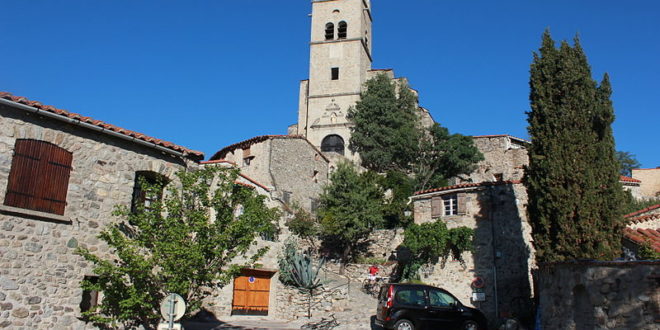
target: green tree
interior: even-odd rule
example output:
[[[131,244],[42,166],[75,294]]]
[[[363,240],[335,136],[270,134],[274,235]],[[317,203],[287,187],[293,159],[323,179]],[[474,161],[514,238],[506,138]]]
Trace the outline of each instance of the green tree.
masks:
[[[366,82],[366,89],[361,95],[361,100],[348,110],[347,118],[353,122],[352,133],[349,146],[350,150],[359,153],[364,167],[377,172],[382,173],[392,170],[403,172],[409,172],[411,164],[415,159],[417,154],[418,142],[420,138],[419,118],[416,112],[417,107],[415,94],[404,84],[397,85],[386,74],[380,74]]]
[[[125,206],[117,206],[114,214],[126,220],[110,224],[98,237],[107,243],[113,257],[102,257],[84,248],[79,248],[78,253],[94,264],[94,272],[98,277],[98,282],[83,281],[83,289],[102,291],[104,298],[96,309],[84,314],[89,320],[100,326],[116,327],[120,325],[130,328],[141,324],[148,328],[154,327],[159,319],[159,303],[167,293],[174,292],[185,298],[189,313],[196,311],[205,297],[215,288],[228,284],[243,266],[254,264],[267,250],[249,251],[259,234],[272,234],[276,228],[273,223],[279,216],[278,210],[265,207],[264,198],[251,189],[235,184],[238,173],[235,169],[208,167],[194,172],[177,172],[178,181],[168,185],[168,192],[162,200],[138,207],[134,213]],[[143,181],[140,186],[145,187],[149,196],[160,196],[160,188]]]
[[[402,276],[406,280],[419,280],[419,275],[418,271],[422,265],[426,264],[437,263],[441,258],[444,262],[451,255],[455,260],[463,261],[461,256],[463,252],[472,250],[474,231],[467,227],[461,227],[448,229],[445,223],[441,221],[420,224],[412,224],[404,231],[404,241],[402,245],[410,251],[411,255],[410,260],[405,263]]]
[[[624,176],[631,176],[632,172],[632,169],[640,168],[641,164],[637,160],[635,155],[629,152],[623,151],[617,151],[616,156],[619,163],[620,169],[620,174]]]
[[[293,217],[285,223],[291,232],[307,242],[312,247],[316,247],[316,243],[315,241],[320,232],[319,224],[316,218],[310,213],[295,203],[291,207],[293,211]]]
[[[371,172],[358,173],[352,164],[342,161],[331,175],[330,179],[331,183],[325,187],[320,199],[320,205],[318,213],[321,220],[321,233],[327,241],[335,242],[335,246],[342,254],[342,268],[350,259],[356,247],[365,242],[371,232],[383,224],[383,212],[382,208],[383,198],[383,190],[376,182],[376,175]]]
[[[619,181],[619,165],[616,159],[611,124],[615,118],[610,98],[611,90],[608,75],[604,77],[599,87],[593,79],[586,57],[577,37],[572,48],[565,40],[558,49],[546,30],[539,53],[535,53],[530,72],[530,94],[531,110],[528,114],[528,130],[532,143],[529,153],[530,163],[526,172],[525,183],[529,198],[528,209],[538,261],[558,261],[570,259],[593,259],[610,260],[619,256],[621,252],[621,244],[623,191]]]
[[[416,190],[422,190],[435,187],[445,186],[447,183],[447,179],[461,175],[471,173],[475,168],[475,164],[484,159],[483,155],[474,144],[472,138],[459,134],[450,134],[448,129],[439,125],[438,123],[434,123],[429,129],[429,134],[425,134],[420,141],[419,153],[413,165],[414,175],[416,179]]]

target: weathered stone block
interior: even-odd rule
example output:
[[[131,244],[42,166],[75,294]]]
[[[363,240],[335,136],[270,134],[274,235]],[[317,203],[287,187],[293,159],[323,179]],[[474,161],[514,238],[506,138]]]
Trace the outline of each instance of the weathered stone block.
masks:
[[[12,280],[8,278],[1,276],[0,277],[0,287],[5,290],[16,290],[18,289],[18,285]]]
[[[22,307],[12,311],[11,315],[17,318],[26,318],[29,316],[29,312],[27,308]]]

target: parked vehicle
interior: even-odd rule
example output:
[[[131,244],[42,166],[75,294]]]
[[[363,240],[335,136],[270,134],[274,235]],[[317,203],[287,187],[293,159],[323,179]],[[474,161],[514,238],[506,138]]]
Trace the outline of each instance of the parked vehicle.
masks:
[[[428,285],[410,284],[384,284],[380,289],[375,323],[387,329],[404,330],[439,329],[482,330],[487,330],[487,321],[483,313],[476,309],[464,306],[459,300],[446,290]]]

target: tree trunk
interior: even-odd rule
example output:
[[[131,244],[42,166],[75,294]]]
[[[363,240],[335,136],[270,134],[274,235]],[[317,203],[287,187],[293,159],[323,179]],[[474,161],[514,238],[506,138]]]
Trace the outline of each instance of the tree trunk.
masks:
[[[352,249],[352,245],[348,244],[350,245],[347,245],[343,252],[343,255],[342,255],[340,267],[339,274],[343,275],[346,267],[346,265],[348,262],[350,254]]]

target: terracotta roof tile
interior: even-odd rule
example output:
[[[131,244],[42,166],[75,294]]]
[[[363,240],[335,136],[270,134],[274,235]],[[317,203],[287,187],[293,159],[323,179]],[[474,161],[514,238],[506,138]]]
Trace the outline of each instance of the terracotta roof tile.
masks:
[[[241,173],[239,173],[239,175],[249,181],[267,191],[270,192],[270,189],[264,185],[249,177],[248,176]]]
[[[643,244],[648,242],[655,251],[660,253],[660,229],[638,229],[624,228],[624,237],[633,242],[637,244]]]
[[[625,182],[637,183],[641,183],[643,181],[636,179],[635,179],[631,177],[623,176],[621,174],[620,179],[620,181]]]
[[[635,216],[660,208],[660,204],[655,204],[657,205],[650,206],[648,207],[634,212],[624,215],[624,218],[629,218]]]
[[[638,216],[630,217],[626,218],[627,222],[631,224],[643,223],[649,221],[653,220],[660,219],[660,213],[658,214],[654,214]]]
[[[309,145],[315,149],[328,163],[329,161],[318,148],[317,148],[302,135],[261,135],[263,136],[258,136],[239,142],[233,144],[225,147],[220,150],[213,155],[210,160],[224,159],[227,153],[236,149],[246,148],[254,144],[262,142],[271,139],[301,139],[307,141]]]
[[[471,183],[467,183],[448,186],[444,187],[436,188],[425,190],[415,192],[413,195],[418,195],[455,189],[476,187],[491,186],[510,184],[519,184],[522,182],[519,180],[511,180],[509,181],[501,181],[489,182]]]
[[[15,96],[7,92],[0,92],[0,98],[33,107],[40,110],[45,111],[66,117],[72,119],[76,119],[83,122],[102,127],[108,130],[136,138],[137,139],[152,143],[184,154],[185,156],[195,160],[200,160],[204,158],[204,154],[199,151],[193,150],[174,144],[170,142],[147,136],[143,134],[128,130],[88,117],[62,109],[57,108],[49,105],[44,105],[41,103],[36,101],[32,101],[20,96]]]

